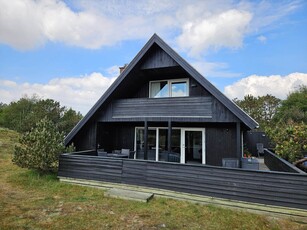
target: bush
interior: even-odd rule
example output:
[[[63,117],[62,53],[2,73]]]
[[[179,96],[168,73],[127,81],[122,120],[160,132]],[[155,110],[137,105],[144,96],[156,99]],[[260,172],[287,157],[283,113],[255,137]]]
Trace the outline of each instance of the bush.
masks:
[[[266,130],[271,140],[273,140],[276,144],[275,150],[277,154],[288,161],[293,162],[300,159],[304,157],[303,152],[307,150],[307,124],[303,123],[298,123],[289,122],[286,124],[281,123],[273,129],[268,129]]]
[[[58,168],[58,158],[61,153],[66,152],[73,151],[73,147],[66,148],[63,141],[64,139],[64,135],[58,131],[57,127],[51,121],[46,118],[44,118],[36,124],[36,126],[31,131],[24,134],[20,137],[19,142],[15,147],[13,158],[13,162],[17,165],[24,168],[34,169],[43,172],[56,172]]]

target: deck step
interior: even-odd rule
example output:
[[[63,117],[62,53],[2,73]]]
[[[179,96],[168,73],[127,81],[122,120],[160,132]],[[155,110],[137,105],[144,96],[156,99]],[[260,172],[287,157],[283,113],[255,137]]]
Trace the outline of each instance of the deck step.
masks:
[[[131,200],[143,202],[147,202],[153,197],[153,193],[142,192],[129,190],[125,189],[111,188],[112,189],[108,189],[104,194],[108,197],[120,198],[121,199]]]

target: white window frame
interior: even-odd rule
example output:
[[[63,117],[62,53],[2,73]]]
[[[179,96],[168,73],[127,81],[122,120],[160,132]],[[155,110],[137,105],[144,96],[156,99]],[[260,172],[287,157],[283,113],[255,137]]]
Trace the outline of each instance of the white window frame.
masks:
[[[168,86],[168,90],[169,94],[168,97],[157,97],[160,98],[166,98],[173,97],[172,94],[172,83],[185,82],[186,82],[187,86],[187,94],[184,96],[178,96],[181,97],[188,97],[189,95],[189,80],[188,78],[184,78],[182,79],[168,79],[152,81],[149,82],[149,98],[154,98],[156,97],[152,97],[151,92],[151,87],[152,83],[167,81]]]

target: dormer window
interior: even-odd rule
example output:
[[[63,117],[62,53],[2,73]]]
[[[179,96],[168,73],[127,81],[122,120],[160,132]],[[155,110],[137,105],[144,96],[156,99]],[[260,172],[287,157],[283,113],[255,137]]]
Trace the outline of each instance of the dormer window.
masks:
[[[154,98],[173,97],[185,97],[189,95],[188,88],[189,90],[188,83],[188,79],[178,79],[174,80],[167,80],[155,81],[151,81],[149,85],[150,98]]]

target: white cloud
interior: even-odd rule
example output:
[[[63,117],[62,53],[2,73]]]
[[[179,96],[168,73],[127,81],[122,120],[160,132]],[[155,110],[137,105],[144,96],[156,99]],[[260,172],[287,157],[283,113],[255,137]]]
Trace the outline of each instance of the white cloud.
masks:
[[[43,26],[41,18],[41,14],[38,8],[36,3],[33,1],[12,1],[0,0],[0,43],[8,44],[16,48],[21,49],[28,49],[33,48],[45,42],[45,37],[42,30]]]
[[[120,72],[119,68],[121,67],[116,65],[115,65],[110,67],[109,67],[106,71],[109,76],[119,76]]]
[[[155,32],[167,38],[172,42],[176,36],[179,48],[185,49],[192,55],[196,56],[201,54],[209,48],[218,49],[223,47],[232,48],[240,48],[245,36],[249,33],[259,33],[264,28],[271,28],[272,24],[296,10],[300,5],[300,1],[282,2],[252,1],[234,2],[225,0],[217,1],[209,1],[197,0],[193,1],[163,0],[159,1],[141,0],[136,5],[134,1],[120,1],[80,0],[74,1],[46,0],[37,1],[33,0],[0,0],[0,42],[21,50],[32,49],[49,41],[62,43],[86,48],[95,49],[105,46],[112,45],[124,40],[149,38]]]
[[[196,61],[192,61],[190,62],[193,67],[200,73],[205,77],[211,77],[218,78],[216,77],[227,78],[233,78],[240,77],[241,75],[241,73],[236,73],[228,71],[229,65],[226,63],[210,62],[199,60]]]
[[[178,38],[178,43],[180,47],[188,50],[192,56],[196,56],[207,50],[210,47],[217,49],[224,47],[237,48],[241,47],[243,39],[248,27],[252,17],[252,14],[246,11],[231,9],[212,16],[199,19],[198,18],[194,21],[187,22],[183,25],[182,34]]]
[[[74,110],[79,111],[84,115],[94,104],[102,95],[106,90],[113,82],[117,77],[108,78],[99,73],[94,72],[89,75],[82,76],[78,77],[60,78],[55,78],[44,84],[17,83],[13,81],[7,80],[0,80],[0,88],[1,102],[7,103],[18,100],[25,95],[31,96],[31,95],[35,94],[43,98],[50,98],[60,102],[62,106],[72,107]]]
[[[276,75],[266,76],[262,76],[252,75],[242,79],[238,81],[231,85],[225,87],[224,92],[230,99],[238,98],[239,99],[243,99],[245,95],[250,94],[254,96],[263,96],[267,94],[270,94],[277,97],[281,99],[285,99],[288,94],[292,91],[296,89],[301,85],[307,85],[307,73],[293,73],[285,76]]]
[[[262,43],[266,43],[267,39],[268,38],[262,35],[260,36],[258,36],[257,39]]]
[[[86,4],[79,3],[80,7],[80,11],[75,11],[62,1],[56,0],[44,0],[40,1],[30,0],[13,0],[15,1],[0,0],[0,43],[7,44],[17,49],[24,50],[32,49],[43,44],[48,41],[64,43],[85,48],[96,49],[103,46],[112,45],[123,40],[147,38],[154,32],[162,32],[173,25],[174,20],[170,17],[164,14],[162,5],[158,3],[158,8],[155,8],[153,3],[147,4],[146,11],[141,11],[140,7],[137,12],[133,12],[130,6],[131,2],[123,3],[94,1],[92,2],[86,1]],[[170,7],[171,4],[164,4],[164,7]],[[143,5],[145,8],[145,1]]]

